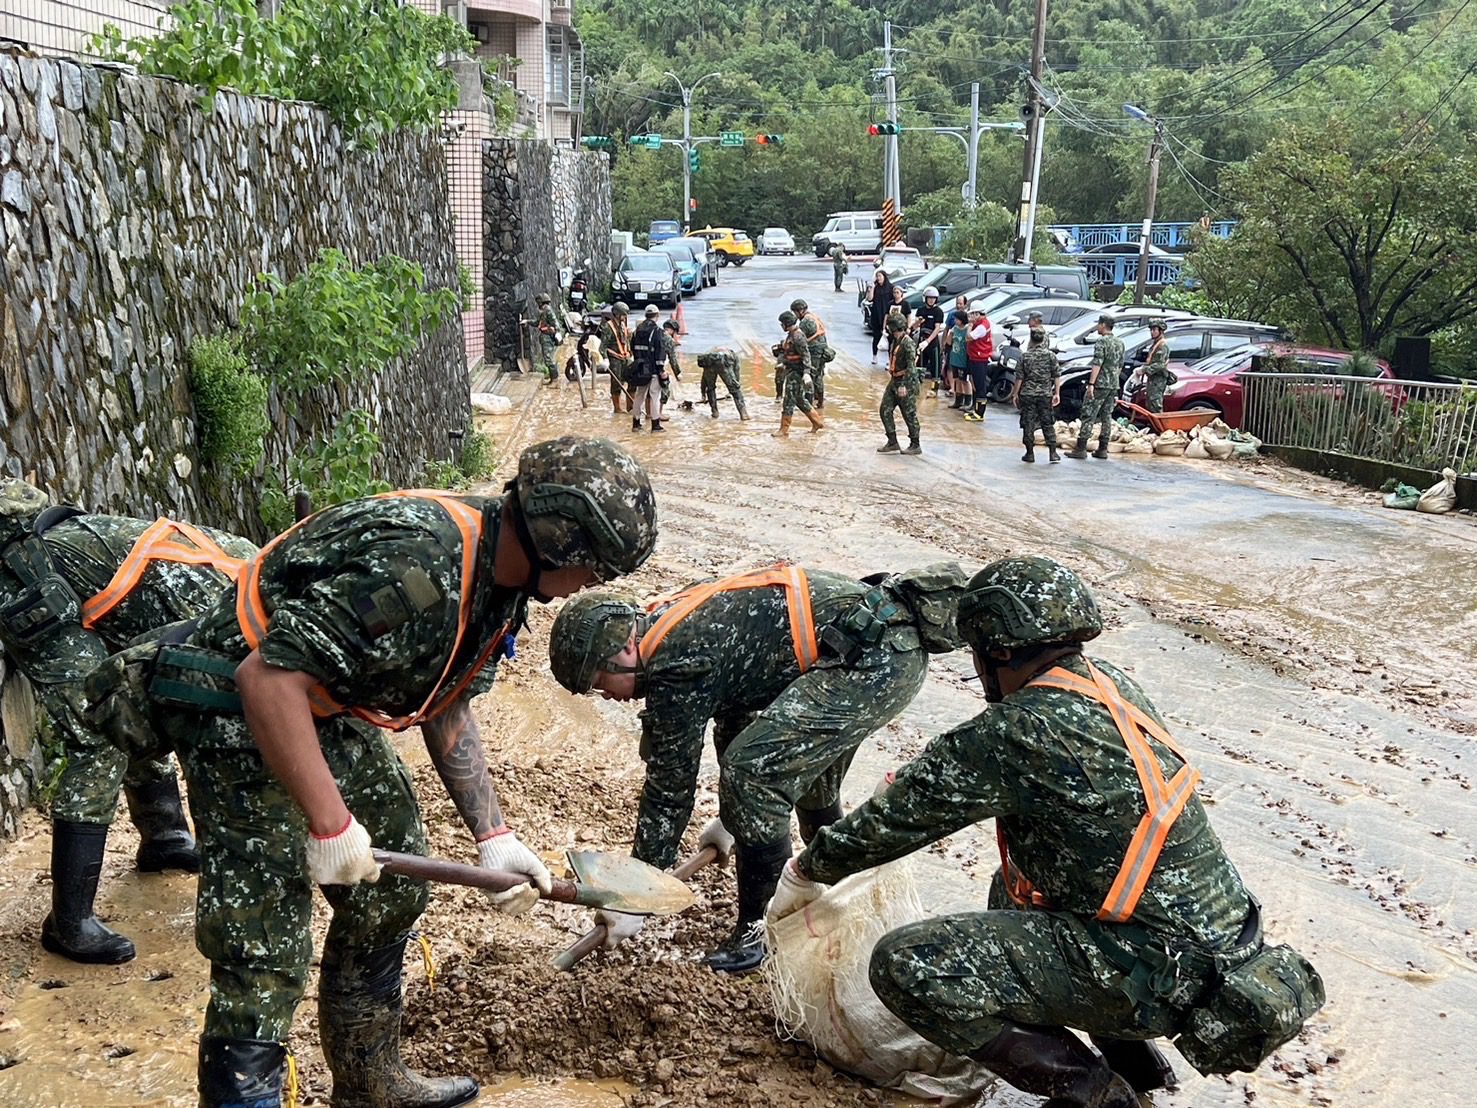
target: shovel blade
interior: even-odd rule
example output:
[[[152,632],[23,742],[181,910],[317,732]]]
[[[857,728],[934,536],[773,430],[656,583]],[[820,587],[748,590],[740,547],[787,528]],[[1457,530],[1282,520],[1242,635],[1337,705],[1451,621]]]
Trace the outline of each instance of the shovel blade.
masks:
[[[642,915],[670,915],[682,912],[695,902],[695,895],[687,885],[672,875],[629,856],[595,851],[568,851],[567,858],[579,889],[579,904]]]

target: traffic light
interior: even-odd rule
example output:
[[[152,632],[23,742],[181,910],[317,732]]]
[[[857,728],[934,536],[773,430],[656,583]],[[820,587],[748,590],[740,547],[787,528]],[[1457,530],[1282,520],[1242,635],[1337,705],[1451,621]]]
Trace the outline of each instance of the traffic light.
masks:
[[[784,139],[784,134],[768,134],[762,133],[756,135],[755,142],[760,145],[778,145],[783,143]]]
[[[628,137],[628,145],[635,146],[645,145],[647,136],[643,133],[638,133]]]
[[[699,171],[701,162],[699,150],[695,149],[688,150],[688,164],[690,172],[695,173]]]
[[[873,136],[886,135],[895,135],[899,134],[903,131],[903,127],[899,124],[888,121],[870,124],[867,130],[869,135]]]
[[[582,145],[588,149],[610,149],[613,145],[613,141],[609,136],[597,135],[589,135],[583,137],[581,141]]]

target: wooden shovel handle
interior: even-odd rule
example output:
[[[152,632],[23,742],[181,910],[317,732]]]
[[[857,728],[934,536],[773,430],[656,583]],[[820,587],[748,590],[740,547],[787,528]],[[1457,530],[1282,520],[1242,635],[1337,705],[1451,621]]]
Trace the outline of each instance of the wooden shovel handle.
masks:
[[[416,855],[389,851],[375,850],[372,856],[382,867],[384,872],[433,882],[455,884],[500,892],[530,884],[529,878],[524,874],[488,869],[478,866]],[[579,903],[580,887],[573,881],[555,878],[552,883],[552,890],[544,899],[567,903]]]
[[[608,928],[602,923],[597,923],[592,929],[554,958],[554,965],[561,970],[568,972],[580,961],[601,947],[607,938]],[[716,847],[710,844],[703,847],[680,864],[672,872],[674,876],[685,882],[701,869],[720,858]]]

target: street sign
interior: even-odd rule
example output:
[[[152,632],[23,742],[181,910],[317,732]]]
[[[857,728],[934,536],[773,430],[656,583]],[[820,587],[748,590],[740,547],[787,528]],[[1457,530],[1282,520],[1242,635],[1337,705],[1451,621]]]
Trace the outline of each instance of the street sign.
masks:
[[[655,150],[660,149],[662,142],[662,135],[659,133],[649,133],[644,136],[647,148]]]
[[[720,146],[725,147],[742,147],[745,142],[745,133],[741,131],[722,131],[720,134]]]

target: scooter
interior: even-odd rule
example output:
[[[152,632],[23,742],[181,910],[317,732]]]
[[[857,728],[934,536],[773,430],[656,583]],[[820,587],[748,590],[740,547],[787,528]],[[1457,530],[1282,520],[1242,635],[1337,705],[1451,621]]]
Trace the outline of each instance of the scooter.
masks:
[[[580,269],[574,271],[570,279],[568,297],[571,310],[582,313],[586,309],[588,290],[588,280],[587,273],[590,260],[585,258]]]

